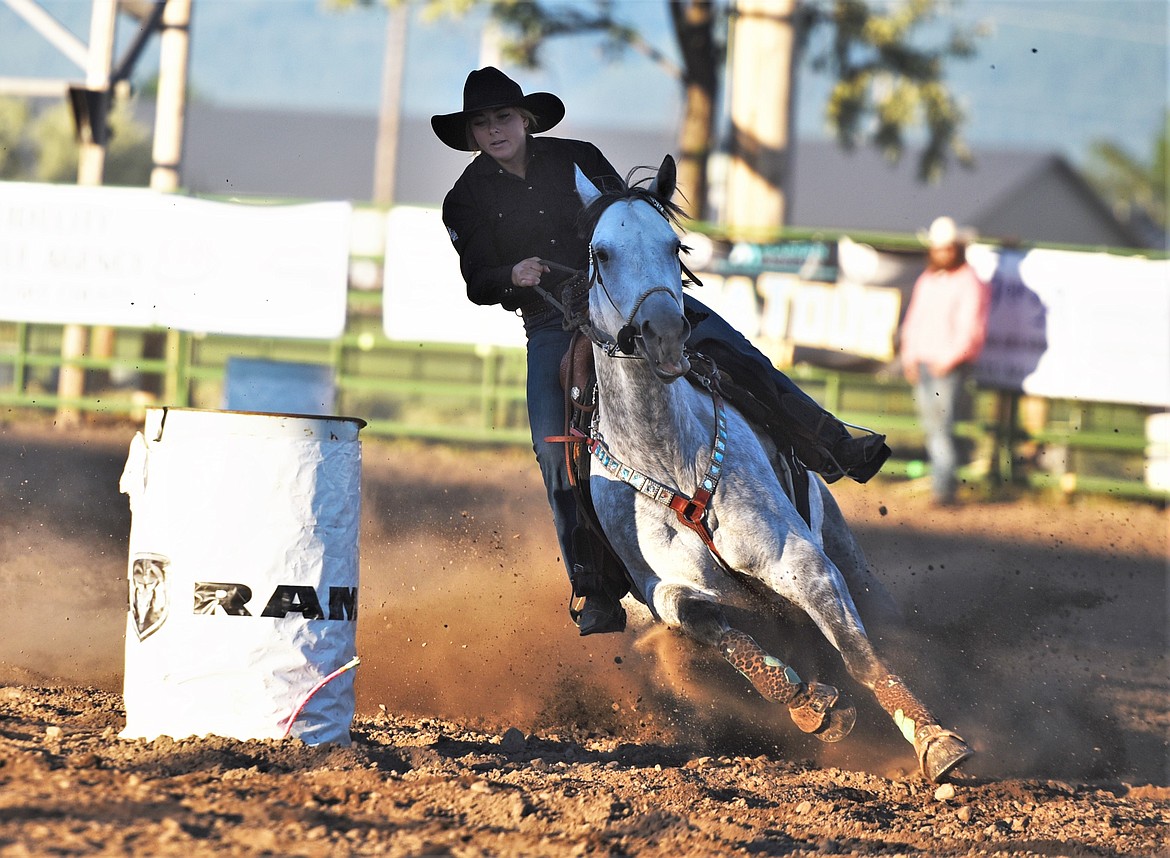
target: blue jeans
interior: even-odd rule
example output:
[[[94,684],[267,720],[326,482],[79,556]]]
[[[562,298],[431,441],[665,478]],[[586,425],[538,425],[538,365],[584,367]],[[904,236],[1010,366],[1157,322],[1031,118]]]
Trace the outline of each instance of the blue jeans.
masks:
[[[935,377],[925,364],[920,364],[916,393],[918,410],[925,437],[925,444],[931,467],[931,484],[934,501],[946,503],[952,501],[956,492],[958,459],[954,434],[954,429],[966,384],[971,372],[970,364],[961,364],[949,373]]]
[[[533,448],[545,485],[562,558],[567,572],[571,573],[574,561],[571,536],[577,521],[577,506],[566,463],[564,443],[544,441],[547,436],[562,436],[565,431],[564,397],[559,378],[560,362],[572,339],[572,332],[563,330],[558,316],[527,331],[527,408]]]

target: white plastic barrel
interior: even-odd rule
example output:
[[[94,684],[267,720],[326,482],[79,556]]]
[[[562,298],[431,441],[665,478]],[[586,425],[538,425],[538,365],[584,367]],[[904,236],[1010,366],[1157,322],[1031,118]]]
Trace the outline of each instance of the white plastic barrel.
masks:
[[[354,711],[353,676],[356,654],[361,451],[357,433],[366,423],[354,418],[157,408],[147,410],[144,427],[133,439],[120,485],[131,504],[124,694],[126,724],[122,738],[143,738],[217,735],[242,739],[296,737],[312,744],[328,742],[347,744]]]

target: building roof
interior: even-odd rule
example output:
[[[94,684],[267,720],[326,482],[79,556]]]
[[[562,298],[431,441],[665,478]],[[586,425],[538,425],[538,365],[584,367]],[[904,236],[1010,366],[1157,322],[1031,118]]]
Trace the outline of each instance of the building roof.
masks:
[[[1023,150],[977,150],[971,167],[952,163],[937,182],[925,183],[917,179],[917,152],[909,151],[895,164],[871,148],[845,151],[833,141],[802,141],[796,151],[790,222],[804,227],[912,234],[927,227],[934,218],[944,213],[988,238],[1012,241],[1121,246],[1134,245],[1138,238],[1122,224],[1061,155]]]

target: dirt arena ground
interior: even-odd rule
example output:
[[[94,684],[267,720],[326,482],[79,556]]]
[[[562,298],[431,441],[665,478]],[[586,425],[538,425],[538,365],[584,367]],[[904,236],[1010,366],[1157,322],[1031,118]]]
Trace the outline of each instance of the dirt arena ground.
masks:
[[[528,454],[365,440],[355,743],[348,748],[222,739],[127,741],[116,737],[124,722],[121,693],[129,507],[117,488],[134,424],[64,432],[0,419],[0,591],[5,617],[0,642],[0,856],[82,855],[695,856],[1153,856],[1170,854],[1170,663],[1167,628],[1168,515],[1156,505],[1109,500],[1003,497],[935,511],[920,484],[879,479],[866,486],[838,483],[836,494],[872,562],[906,614],[908,626],[888,657],[942,718],[978,749],[959,780],[939,790],[918,775],[910,747],[857,686],[858,728],[839,745],[823,746],[797,732],[781,708],[762,702],[728,666],[670,631],[639,626],[619,635],[578,638],[565,613],[566,592],[539,479]],[[832,665],[783,651],[805,673],[834,678]]]

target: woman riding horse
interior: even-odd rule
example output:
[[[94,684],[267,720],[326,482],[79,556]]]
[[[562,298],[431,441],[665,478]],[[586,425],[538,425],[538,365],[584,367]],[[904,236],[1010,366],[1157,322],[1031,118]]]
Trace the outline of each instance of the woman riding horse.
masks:
[[[453,149],[478,153],[444,199],[443,219],[459,258],[469,300],[482,305],[499,304],[522,315],[527,339],[527,406],[533,445],[547,490],[562,557],[574,587],[574,599],[585,598],[580,611],[570,608],[581,635],[624,630],[625,616],[619,600],[625,589],[599,585],[590,569],[588,538],[578,524],[578,511],[562,445],[545,439],[564,433],[564,401],[558,369],[574,332],[564,329],[562,313],[537,290],[555,267],[583,271],[588,265],[588,241],[578,234],[576,219],[582,207],[575,189],[574,165],[601,187],[622,185],[616,171],[596,146],[582,141],[532,135],[552,129],[565,115],[565,106],[557,96],[542,91],[525,95],[520,86],[496,68],[486,66],[467,75],[461,111],[431,117],[432,128],[441,141]],[[813,401],[726,321],[688,294],[684,301],[693,329],[687,345],[714,359],[721,369],[740,379],[767,380],[752,391],[770,408],[769,428],[784,446],[793,447],[804,465],[832,480],[845,474],[862,483],[878,471],[890,453],[882,435],[851,436],[843,424]],[[541,289],[560,300],[570,278],[562,277]]]

